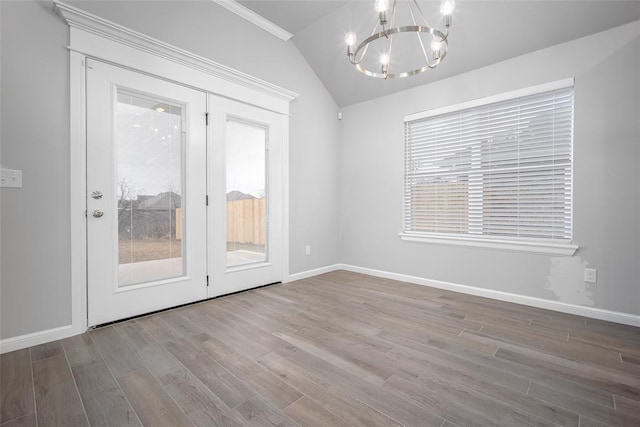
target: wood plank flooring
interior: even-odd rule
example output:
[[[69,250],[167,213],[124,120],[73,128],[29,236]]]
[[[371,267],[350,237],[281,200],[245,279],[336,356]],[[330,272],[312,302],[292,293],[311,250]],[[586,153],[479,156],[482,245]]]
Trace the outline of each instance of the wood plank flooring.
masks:
[[[245,426],[375,426],[640,426],[640,329],[626,326],[353,273],[339,271],[291,283],[271,286],[101,328],[78,336],[2,355],[0,362],[0,426],[92,425],[97,426]]]

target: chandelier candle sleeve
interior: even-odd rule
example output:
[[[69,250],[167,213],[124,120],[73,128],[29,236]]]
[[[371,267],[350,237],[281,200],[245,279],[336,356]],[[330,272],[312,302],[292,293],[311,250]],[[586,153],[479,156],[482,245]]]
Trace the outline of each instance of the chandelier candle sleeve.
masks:
[[[388,73],[389,64],[390,58],[388,54],[384,53],[380,55],[380,57],[379,61],[381,65],[381,70],[383,75],[387,75]]]
[[[430,46],[433,53],[433,57],[435,61],[436,60],[440,59],[440,52],[444,43],[438,38],[434,38],[431,43]]]
[[[357,39],[357,38],[356,34],[352,32],[348,32],[345,36],[345,42],[347,46],[348,50],[348,55],[352,55],[355,51],[355,46]]]
[[[390,0],[374,0],[374,10],[377,15],[376,24],[368,37],[357,45],[358,36],[353,32],[346,33],[345,40],[349,62],[360,72],[371,77],[384,79],[409,77],[437,67],[448,54],[448,34],[452,19],[452,14],[455,7],[455,0],[443,0],[440,6],[440,12],[442,16],[442,27],[439,29],[429,24],[416,0],[393,0],[390,7]],[[392,48],[395,42],[402,47],[401,52],[412,52],[409,57],[410,64],[403,64],[403,58],[392,60]],[[410,37],[402,36],[395,40],[400,34],[415,35]],[[379,54],[379,61],[374,60]]]
[[[386,13],[388,9],[388,0],[376,0],[375,3],[375,9],[378,14],[380,23],[383,26],[387,24]]]

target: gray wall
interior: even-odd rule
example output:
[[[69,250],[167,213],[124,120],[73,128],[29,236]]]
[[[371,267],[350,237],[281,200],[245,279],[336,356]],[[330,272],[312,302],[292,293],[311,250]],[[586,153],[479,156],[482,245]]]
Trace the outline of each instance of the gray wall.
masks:
[[[51,1],[1,1],[1,100],[2,140],[1,155],[3,167],[23,170],[24,187],[20,190],[1,190],[0,232],[2,236],[0,279],[0,338],[4,339],[66,325],[71,323],[69,192],[69,108],[68,26],[53,12]],[[100,16],[231,67],[299,93],[300,97],[292,103],[290,127],[290,269],[293,273],[338,263],[337,164],[338,126],[335,103],[292,42],[283,42],[209,1],[106,2],[80,1],[72,4]],[[312,245],[312,256],[304,256],[304,245]]]
[[[500,291],[640,315],[640,220],[640,73],[640,21],[625,26],[502,62],[435,83],[344,108],[339,151],[339,206],[341,263]],[[575,76],[574,203],[574,241],[581,246],[574,257],[555,257],[401,241],[397,234],[402,231],[403,173],[403,116],[408,114]],[[583,281],[583,267],[598,268],[598,284],[586,285]]]
[[[0,26],[1,36],[1,149],[2,167],[23,170],[23,189],[0,189],[2,201],[0,216],[2,256],[0,268],[0,337],[5,338],[71,324],[70,274],[69,173],[69,80],[67,44],[68,30],[53,13],[49,2],[32,2],[20,3],[3,1]]]

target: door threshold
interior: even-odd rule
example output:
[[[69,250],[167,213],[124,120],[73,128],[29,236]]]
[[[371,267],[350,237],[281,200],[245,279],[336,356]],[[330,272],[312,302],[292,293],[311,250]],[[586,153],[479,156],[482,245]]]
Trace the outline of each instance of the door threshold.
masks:
[[[220,295],[213,297],[195,301],[154,311],[141,314],[117,320],[104,323],[90,327],[86,330],[93,330],[129,321],[135,319],[151,316],[156,314],[173,310],[210,301],[214,300],[255,290],[280,284],[283,282],[279,281],[247,289]]]

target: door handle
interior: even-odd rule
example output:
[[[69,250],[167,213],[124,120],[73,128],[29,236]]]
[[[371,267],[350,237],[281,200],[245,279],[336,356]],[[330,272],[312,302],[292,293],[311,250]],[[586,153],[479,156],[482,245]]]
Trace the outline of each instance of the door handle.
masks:
[[[101,210],[93,210],[92,215],[94,216],[92,217],[98,218],[102,217],[104,214],[105,213]]]

